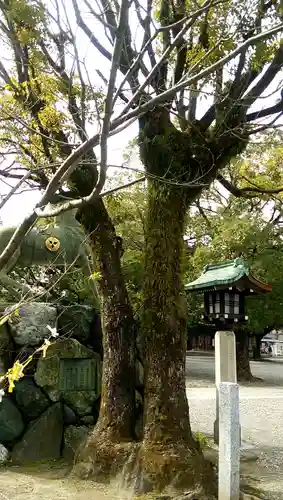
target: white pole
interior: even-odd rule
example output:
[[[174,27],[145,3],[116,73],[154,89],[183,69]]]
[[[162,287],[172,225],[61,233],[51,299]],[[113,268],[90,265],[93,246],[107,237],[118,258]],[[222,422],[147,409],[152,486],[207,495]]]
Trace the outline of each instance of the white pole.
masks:
[[[218,331],[215,335],[215,374],[216,396],[216,419],[214,425],[214,440],[217,445],[219,442],[219,386],[221,382],[226,382],[237,383],[236,356],[236,347],[235,336],[232,331]]]
[[[240,433],[239,410],[239,387],[237,383],[221,382],[219,386],[219,460],[218,483],[218,500],[239,500],[240,496]]]

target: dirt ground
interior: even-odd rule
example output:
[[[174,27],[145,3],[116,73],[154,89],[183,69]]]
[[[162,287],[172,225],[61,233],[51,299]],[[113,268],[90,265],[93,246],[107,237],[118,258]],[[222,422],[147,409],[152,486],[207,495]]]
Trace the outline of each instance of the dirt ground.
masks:
[[[265,500],[283,500],[283,492],[282,485],[283,483],[282,466],[279,471],[266,466],[261,459],[261,450],[252,447],[246,448],[245,443],[241,443],[244,445],[241,451],[241,464],[240,468],[241,480],[241,491],[250,495],[261,498]],[[206,459],[217,465],[218,459],[218,452],[216,447],[213,442],[213,437],[206,435],[209,445],[209,446],[203,450]]]
[[[30,466],[9,466],[0,468],[0,500],[122,500],[131,500],[133,496],[132,492],[123,490],[120,486],[118,481],[110,485],[103,484],[91,481],[85,481],[74,478],[70,474],[71,468],[63,462],[51,462],[44,464],[37,464]],[[242,492],[253,494],[254,492],[253,488],[260,489],[263,494],[260,498],[275,500],[283,500],[282,485],[282,480],[278,476],[278,472],[271,473],[257,461],[257,450],[251,450],[243,454],[241,462]],[[207,459],[216,464],[217,462],[217,449],[213,446],[211,438],[209,441],[209,446],[204,452]]]
[[[100,484],[90,481],[77,480],[69,475],[70,469],[63,463],[47,464],[39,465],[28,467],[19,467],[13,466],[0,469],[0,500],[85,500],[129,500],[130,496],[124,492],[119,491],[119,486],[116,484],[111,486]]]
[[[11,466],[0,468],[0,500],[116,500],[130,500],[134,497],[131,491],[127,492],[121,489],[117,481],[111,485],[106,485],[90,481],[78,480],[70,475],[70,468],[62,462],[51,463],[31,466],[20,467],[18,466]],[[248,493],[254,493],[249,488],[258,488],[263,489],[265,499],[281,500],[282,489],[275,474],[266,476],[266,471],[256,465],[254,458],[251,456],[242,461],[241,474],[244,478],[242,491]],[[205,451],[206,458],[213,462],[217,462],[217,453],[212,449]],[[269,497],[269,485],[273,495]]]

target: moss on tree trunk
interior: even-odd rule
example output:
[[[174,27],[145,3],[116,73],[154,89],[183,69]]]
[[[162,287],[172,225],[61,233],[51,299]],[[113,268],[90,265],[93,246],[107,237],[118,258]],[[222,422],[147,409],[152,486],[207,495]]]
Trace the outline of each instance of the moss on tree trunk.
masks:
[[[181,256],[183,248],[184,221],[187,208],[186,198],[180,189],[157,181],[150,181],[148,189],[148,210],[146,232],[144,305],[143,324],[143,337],[145,353],[145,399],[144,422],[144,438],[139,457],[141,489],[146,486],[161,489],[170,484],[177,488],[181,487],[192,488],[199,484],[208,486],[211,494],[214,487],[212,469],[204,460],[202,453],[193,438],[190,426],[188,405],[185,384],[185,363],[187,328],[186,307],[181,276]]]
[[[189,424],[188,411],[185,388],[186,317],[186,302],[184,297],[181,276],[180,262],[183,243],[184,219],[186,211],[186,207],[178,190],[152,181],[149,192],[148,220],[146,230],[146,249],[143,328],[146,358],[145,368],[146,382],[145,392],[146,402],[145,425],[145,439],[156,442],[174,442],[178,440],[183,440],[190,445],[194,445]]]
[[[76,458],[75,472],[81,476],[86,477],[92,475],[98,477],[114,474],[118,471],[126,457],[129,449],[128,445],[135,437],[135,374],[134,363],[135,327],[133,314],[121,268],[121,245],[116,236],[114,227],[102,199],[98,199],[90,206],[82,208],[78,217],[90,239],[95,257],[96,263],[101,275],[99,282],[101,301],[101,310],[103,337],[103,366],[101,404],[98,421],[85,446],[78,451]],[[81,196],[87,194],[92,185],[80,184],[81,177],[75,179],[77,188]]]

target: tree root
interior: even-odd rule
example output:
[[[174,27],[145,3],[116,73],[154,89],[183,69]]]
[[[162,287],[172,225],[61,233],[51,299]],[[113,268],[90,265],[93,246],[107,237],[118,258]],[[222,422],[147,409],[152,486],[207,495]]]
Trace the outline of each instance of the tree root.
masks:
[[[215,472],[211,463],[205,460],[202,453],[199,449],[190,449],[183,443],[175,443],[169,444],[145,442],[114,442],[112,434],[94,432],[88,439],[85,445],[79,449],[76,455],[73,473],[83,479],[89,478],[104,482],[116,479],[123,490],[129,490],[134,494],[139,496],[149,493],[164,494],[169,493],[172,498],[186,490],[186,500],[211,500],[216,498],[217,488]]]
[[[106,432],[102,432],[100,435],[95,432],[89,436],[87,442],[77,450],[75,457],[73,470],[72,473],[82,479],[87,479],[89,478],[100,481],[108,481],[112,478],[114,478],[121,474],[125,463],[129,460],[130,455],[137,445],[135,442],[121,441],[123,442],[117,442]]]
[[[130,459],[124,467],[123,474],[124,483],[125,487],[130,487],[138,495],[153,492],[165,493],[169,491],[180,492],[188,489],[187,499],[204,500],[215,499],[217,490],[215,474],[211,463],[204,460],[202,453],[197,450],[190,450],[182,444],[160,444],[142,443],[131,455]],[[191,493],[196,495],[190,497]]]
[[[99,434],[94,432],[88,439],[86,444],[78,450],[75,459],[73,474],[83,479],[89,478],[104,482],[116,479],[119,486],[123,491],[131,491],[132,497],[138,500],[215,500],[217,496],[217,484],[215,471],[211,463],[203,457],[202,453],[197,449],[190,450],[183,443],[159,444],[145,442],[116,442],[111,435],[106,431]],[[255,496],[255,490],[251,490],[243,486],[240,500],[253,500],[261,497]]]

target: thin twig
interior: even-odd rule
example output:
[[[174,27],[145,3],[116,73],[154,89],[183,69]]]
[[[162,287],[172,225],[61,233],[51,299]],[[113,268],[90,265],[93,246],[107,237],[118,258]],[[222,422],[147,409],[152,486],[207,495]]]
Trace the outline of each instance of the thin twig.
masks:
[[[31,176],[32,172],[30,171],[28,171],[25,175],[21,177],[20,181],[15,185],[7,195],[5,198],[4,197],[0,203],[0,211],[3,207],[13,195],[24,182]]]
[[[129,110],[130,110],[132,106],[139,98],[144,90],[150,83],[161,67],[168,59],[173,50],[174,50],[185,34],[193,25],[198,18],[200,14],[204,12],[217,4],[225,2],[227,0],[221,0],[213,2],[207,0],[202,8],[196,11],[189,19],[175,37],[169,46],[165,50],[157,63],[152,69],[144,81],[139,88],[132,97],[129,102],[124,108],[120,116],[121,116]]]
[[[180,187],[178,188],[194,189],[197,187],[207,188],[209,184],[205,183],[200,183],[200,181],[205,175],[205,174],[197,178],[190,182],[179,182],[169,179],[164,176],[161,177],[153,174],[147,173],[146,176],[140,178],[112,189],[104,192],[97,196],[103,197],[107,195],[111,194],[116,191],[121,190],[143,181],[147,178],[166,184],[173,186]],[[75,209],[79,209],[91,203],[94,199],[95,187],[90,195],[69,201],[64,204],[58,204],[56,208],[51,211],[46,211],[44,206],[41,203],[40,207],[36,207],[35,211],[38,217],[50,217]],[[128,169],[137,171],[136,169]]]
[[[161,32],[167,31],[175,28],[190,20],[192,16],[186,16],[180,20],[175,23],[165,26],[158,28],[155,32],[145,44],[125,75],[114,97],[113,101],[113,105],[114,105],[122,90],[124,83],[129,80],[133,73],[137,68],[138,64],[141,60],[144,54],[155,39]],[[159,67],[161,61],[157,62],[153,69]]]
[[[77,0],[72,0],[73,5],[78,26],[85,32],[91,42],[100,53],[110,61],[111,59],[111,53],[99,42],[98,38],[94,35],[93,31],[89,28],[82,18],[79,6],[77,2]]]
[[[196,83],[222,67],[239,54],[249,46],[255,44],[259,41],[269,37],[283,30],[283,23],[280,24],[269,30],[265,31],[246,40],[235,49],[225,56],[193,76],[175,85],[169,89],[158,95],[149,101],[133,110],[125,114],[125,110],[128,110],[132,102],[131,102],[136,95],[132,98],[119,116],[113,121],[113,127],[122,123],[127,119],[140,116],[149,111],[158,105],[165,102],[178,92],[187,87]]]
[[[115,83],[117,74],[120,64],[120,60],[123,46],[125,29],[126,29],[127,19],[127,15],[129,7],[129,0],[122,0],[119,14],[118,27],[117,27],[113,53],[112,57],[110,73],[108,87],[105,102],[105,107],[100,143],[100,172],[99,177],[93,197],[99,195],[106,181],[107,161],[107,143],[110,130],[110,123],[113,106],[113,94],[115,90]]]
[[[47,210],[43,207],[44,208],[35,209],[36,213],[39,218],[53,217],[61,214],[70,210],[81,207],[83,203],[82,199],[78,200],[72,200],[65,204],[61,204],[51,210]],[[134,185],[138,183],[144,182],[146,180],[146,176],[144,176],[139,178],[122,185],[116,187],[103,192],[99,195],[102,197],[108,196],[120,190],[125,189]]]
[[[117,133],[117,129],[120,125],[125,126],[125,122],[132,120],[147,112],[156,106],[171,98],[177,91],[196,83],[201,79],[220,68],[236,56],[249,45],[251,45],[276,33],[283,30],[283,23],[282,23],[274,28],[252,37],[248,39],[231,52],[219,60],[190,78],[181,83],[179,83],[170,89],[162,93],[129,113],[123,114],[123,113],[109,124],[109,129],[115,133]],[[54,185],[56,185],[56,189],[68,178],[76,167],[80,157],[87,153],[92,148],[98,145],[99,141],[99,134],[96,134],[75,149],[71,154],[63,163],[51,180],[47,189],[52,190]]]
[[[109,124],[109,131],[117,132],[119,126],[127,126],[126,122],[130,123],[130,120],[135,119],[148,111],[158,105],[165,102],[182,89],[196,83],[201,79],[206,77],[218,69],[222,67],[249,46],[273,35],[283,30],[283,23],[281,23],[273,28],[264,32],[249,38],[228,54],[213,64],[194,75],[183,82],[178,84],[147,102],[136,109],[128,113],[124,111],[119,117]],[[46,205],[68,176],[76,167],[81,157],[99,143],[99,135],[96,134],[82,144],[68,156],[49,183],[41,199],[34,209],[41,208]],[[0,256],[0,271],[7,264],[21,242],[26,233],[29,231],[35,222],[37,217],[36,210],[29,214],[15,232],[9,243]],[[82,203],[86,200],[82,199]]]

